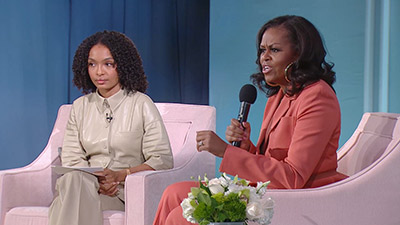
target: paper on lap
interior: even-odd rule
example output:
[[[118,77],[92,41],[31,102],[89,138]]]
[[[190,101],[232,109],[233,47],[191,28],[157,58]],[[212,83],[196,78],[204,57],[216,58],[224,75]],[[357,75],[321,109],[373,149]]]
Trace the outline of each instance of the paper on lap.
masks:
[[[105,170],[101,167],[77,167],[59,166],[52,166],[52,170],[56,173],[60,175],[62,175],[68,172],[73,171],[80,171],[85,172],[96,176],[100,176],[99,175],[94,173]]]

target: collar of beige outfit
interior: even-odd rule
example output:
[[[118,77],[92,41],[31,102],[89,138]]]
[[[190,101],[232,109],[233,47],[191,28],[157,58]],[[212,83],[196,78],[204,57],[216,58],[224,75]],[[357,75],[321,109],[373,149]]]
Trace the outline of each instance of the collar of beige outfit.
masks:
[[[115,112],[115,111],[118,107],[123,101],[126,97],[127,95],[125,91],[121,89],[118,92],[111,96],[107,98],[102,97],[97,89],[95,96],[94,97],[94,98],[96,102],[97,109],[102,113],[107,109],[111,109],[111,111]]]

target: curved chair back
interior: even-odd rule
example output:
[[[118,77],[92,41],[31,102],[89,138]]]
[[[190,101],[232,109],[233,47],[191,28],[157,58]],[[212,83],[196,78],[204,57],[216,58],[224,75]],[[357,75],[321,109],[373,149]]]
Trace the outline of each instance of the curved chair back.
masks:
[[[400,138],[400,114],[386,113],[365,113],[362,118],[357,128],[351,137],[338,152],[338,170],[343,173],[350,176],[359,172],[372,164],[383,155],[388,153]]]

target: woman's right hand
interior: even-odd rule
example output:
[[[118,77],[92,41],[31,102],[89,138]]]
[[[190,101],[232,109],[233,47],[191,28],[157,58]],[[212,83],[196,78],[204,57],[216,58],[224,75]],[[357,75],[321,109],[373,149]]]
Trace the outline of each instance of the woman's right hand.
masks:
[[[247,150],[249,150],[251,145],[250,138],[249,140],[251,129],[250,124],[247,122],[243,122],[241,125],[240,122],[236,119],[232,119],[230,124],[226,129],[225,136],[226,134],[226,140],[231,144],[236,141],[237,142],[241,142],[240,148]]]

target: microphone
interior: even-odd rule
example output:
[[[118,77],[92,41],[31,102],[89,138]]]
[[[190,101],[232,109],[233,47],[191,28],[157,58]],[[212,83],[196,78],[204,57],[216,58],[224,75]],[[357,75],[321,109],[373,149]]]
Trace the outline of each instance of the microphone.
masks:
[[[247,121],[247,119],[250,107],[255,101],[257,97],[257,91],[255,87],[253,85],[249,84],[245,84],[241,89],[239,95],[239,99],[241,103],[240,106],[239,113],[237,119],[241,124]],[[232,143],[233,146],[240,147],[240,141],[236,141]]]
[[[106,113],[106,120],[110,123],[113,118],[112,113],[109,113],[111,114]]]

